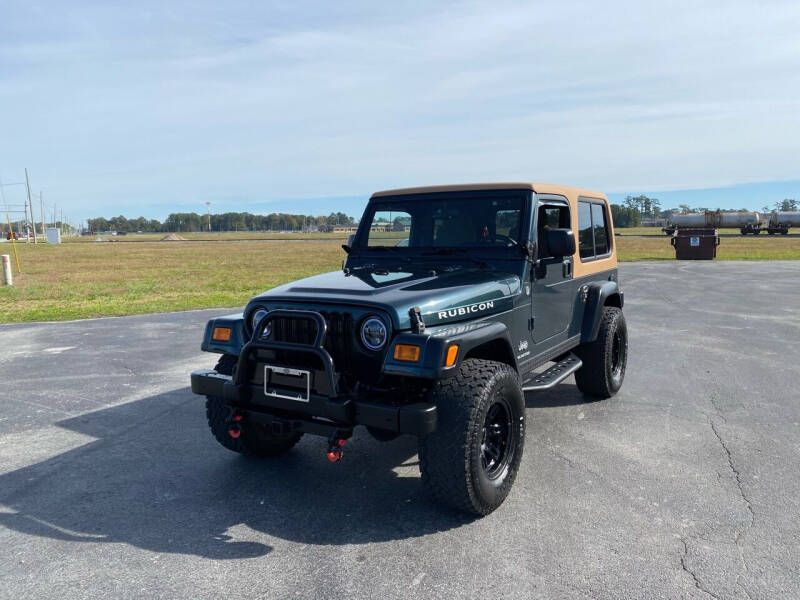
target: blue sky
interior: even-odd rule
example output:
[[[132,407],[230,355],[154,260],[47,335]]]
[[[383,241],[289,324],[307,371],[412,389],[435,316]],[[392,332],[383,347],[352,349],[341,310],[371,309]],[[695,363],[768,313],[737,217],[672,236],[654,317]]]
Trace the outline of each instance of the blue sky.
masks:
[[[0,1],[0,179],[19,182],[27,165],[33,185],[74,219],[120,214],[161,218],[176,210],[227,210],[328,212],[339,209],[357,215],[371,191],[397,186],[474,181],[531,180],[573,184],[604,190],[614,198],[643,193],[660,197],[664,206],[681,204],[757,208],[785,197],[800,197],[800,2],[689,2],[335,2],[16,2]],[[21,201],[22,187],[5,187],[8,202]]]

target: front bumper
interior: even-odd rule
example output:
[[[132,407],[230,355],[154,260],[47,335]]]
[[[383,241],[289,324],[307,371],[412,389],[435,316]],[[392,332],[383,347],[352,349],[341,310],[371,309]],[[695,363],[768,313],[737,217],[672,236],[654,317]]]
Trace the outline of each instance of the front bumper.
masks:
[[[319,313],[312,311],[290,310],[273,310],[254,327],[254,331],[262,331],[271,319],[280,318],[307,319],[316,323],[317,333],[312,345],[260,339],[255,333],[241,349],[235,376],[223,375],[214,370],[202,370],[191,373],[191,390],[196,394],[218,397],[247,419],[269,425],[274,432],[302,432],[323,435],[332,435],[360,424],[394,432],[425,435],[435,432],[437,419],[436,406],[429,403],[415,403],[397,406],[369,401],[354,394],[342,395],[338,393],[333,361],[323,344],[327,330],[326,322]],[[306,393],[302,399],[296,399],[297,388],[276,393],[282,384],[273,385],[268,395],[265,382],[253,381],[251,370],[261,364],[256,357],[255,364],[250,359],[263,350],[272,351],[285,351],[313,356],[320,367],[313,372],[303,371],[309,377]],[[276,365],[291,369],[295,365]]]
[[[392,406],[349,397],[329,397],[313,394],[308,402],[300,402],[266,395],[262,386],[246,383],[236,384],[232,377],[220,374],[213,370],[198,370],[191,373],[191,391],[196,394],[222,398],[230,406],[236,409],[248,419],[268,425],[278,432],[284,433],[294,431],[328,436],[336,430],[349,429],[356,425],[365,425],[385,430],[422,436],[435,432],[437,421],[436,405],[426,403],[417,403],[398,406]]]

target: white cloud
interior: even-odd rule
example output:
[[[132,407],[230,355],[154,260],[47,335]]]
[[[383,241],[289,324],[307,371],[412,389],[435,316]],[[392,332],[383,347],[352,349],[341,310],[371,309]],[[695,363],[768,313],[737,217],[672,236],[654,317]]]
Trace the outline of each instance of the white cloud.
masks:
[[[796,159],[800,134],[800,39],[796,32],[800,9],[796,2],[724,2],[536,3],[382,4],[378,3],[172,4],[70,7],[57,3],[36,10],[19,6],[0,27],[0,174],[7,179],[26,165],[49,197],[84,213],[134,211],[141,204],[161,201],[170,204],[233,196],[254,199],[368,194],[374,188],[454,181],[518,179],[552,180],[614,191],[707,187],[800,177]]]

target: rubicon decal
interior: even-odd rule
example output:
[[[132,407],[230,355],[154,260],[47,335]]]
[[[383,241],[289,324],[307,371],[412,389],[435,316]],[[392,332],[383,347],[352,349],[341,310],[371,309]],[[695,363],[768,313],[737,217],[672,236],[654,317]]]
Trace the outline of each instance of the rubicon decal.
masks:
[[[482,302],[458,307],[442,311],[438,311],[437,315],[439,319],[443,319],[472,314],[482,312],[494,308],[494,301],[486,301]]]

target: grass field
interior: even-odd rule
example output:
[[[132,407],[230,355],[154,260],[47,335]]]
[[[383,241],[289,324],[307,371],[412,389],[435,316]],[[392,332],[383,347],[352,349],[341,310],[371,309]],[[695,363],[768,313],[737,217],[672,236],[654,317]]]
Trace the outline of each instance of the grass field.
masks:
[[[345,255],[341,248],[341,234],[327,234],[327,239],[313,239],[298,234],[295,241],[237,241],[228,237],[216,242],[161,242],[117,243],[17,244],[23,273],[15,274],[14,287],[0,287],[0,322],[56,320],[243,305],[253,295],[280,284],[310,275],[339,268]],[[724,237],[718,253],[719,260],[800,259],[800,237]],[[631,237],[617,236],[619,260],[674,260],[674,252],[666,236]],[[12,254],[11,243],[0,244],[0,253]]]
[[[717,260],[781,260],[800,259],[800,238],[796,237],[770,236],[737,236],[735,237],[723,237],[717,253]],[[630,237],[616,236],[619,261],[666,260],[674,260],[675,252],[667,236],[649,237]]]
[[[288,232],[219,232],[211,233],[179,233],[179,235],[189,241],[275,240],[298,239],[321,239],[347,239],[347,233],[307,233],[303,234]],[[98,236],[109,242],[145,242],[160,241],[167,233],[143,233],[118,236],[105,235],[97,236],[85,236],[62,238],[65,243],[81,243],[94,242]],[[636,227],[634,228],[616,228],[616,234],[620,236],[650,236],[667,237],[659,227]],[[733,228],[718,229],[720,234],[740,235],[739,229]],[[407,234],[399,232],[383,234],[386,237],[407,237]]]
[[[122,243],[99,243],[48,245],[18,244],[23,274],[15,276],[14,287],[0,287],[0,322],[68,319],[240,305],[257,293],[294,279],[338,268],[344,256],[340,241],[262,242],[241,241],[224,243],[162,242]],[[2,244],[0,252],[11,253],[10,244]]]
[[[348,233],[289,233],[255,232],[189,233],[184,232],[176,234],[188,241],[231,241],[254,240],[288,240],[293,239],[314,240],[347,239]],[[101,235],[66,237],[61,240],[66,243],[93,243],[99,238],[106,242],[113,243],[148,242],[154,242],[161,241],[168,233],[143,233],[137,234],[119,235],[115,236],[109,235]]]

